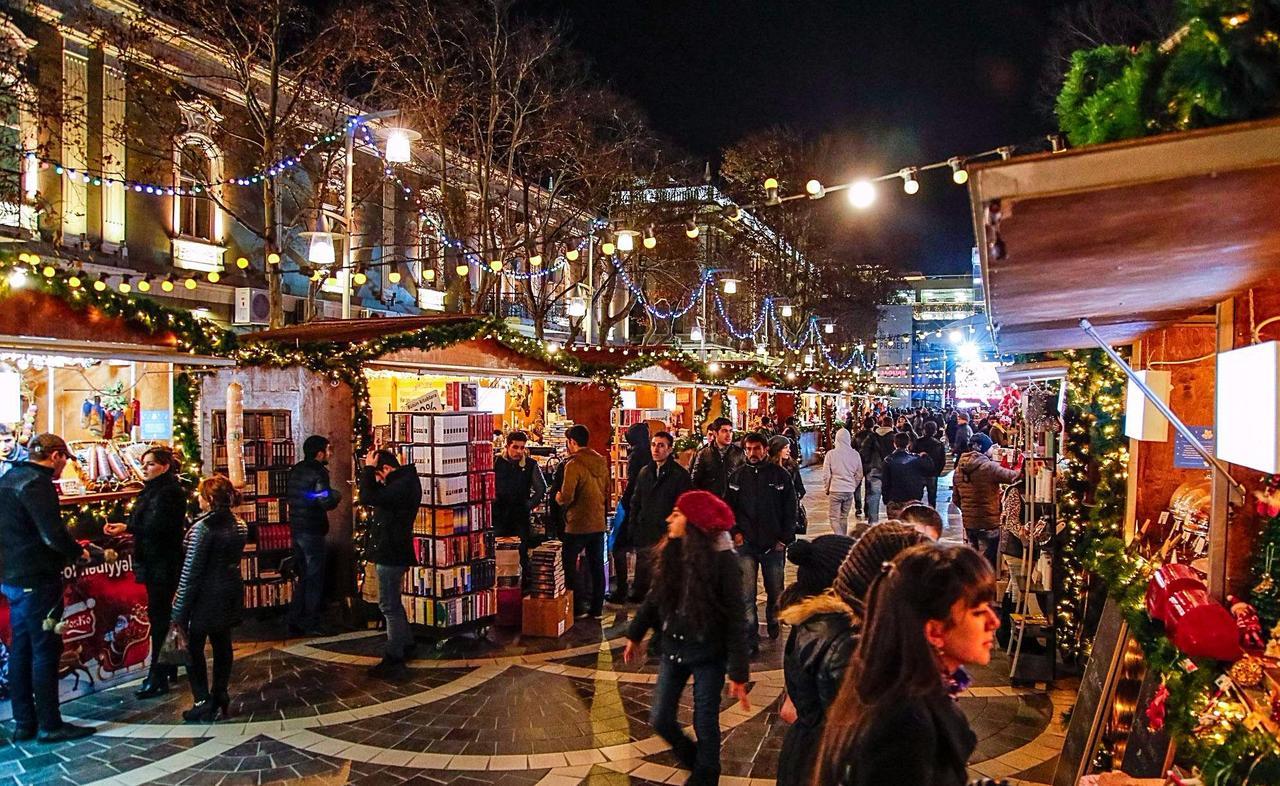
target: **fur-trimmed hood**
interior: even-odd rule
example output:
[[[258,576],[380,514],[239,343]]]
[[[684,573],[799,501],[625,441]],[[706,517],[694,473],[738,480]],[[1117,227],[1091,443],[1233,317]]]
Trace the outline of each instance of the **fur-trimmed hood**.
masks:
[[[850,606],[830,589],[822,594],[805,597],[798,602],[779,611],[779,620],[793,626],[802,625],[813,617],[824,614],[835,614],[842,613],[848,616],[851,622],[857,622],[858,616]]]

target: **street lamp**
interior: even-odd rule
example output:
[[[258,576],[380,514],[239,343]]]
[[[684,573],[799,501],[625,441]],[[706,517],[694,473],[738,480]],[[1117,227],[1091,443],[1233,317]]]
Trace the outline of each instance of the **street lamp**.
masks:
[[[377,136],[384,142],[384,160],[389,163],[400,164],[406,164],[412,162],[411,143],[422,139],[421,134],[413,130],[401,127],[389,127],[378,131]]]
[[[781,306],[781,316],[785,318],[790,318],[793,314],[793,308],[790,304],[786,304]]]
[[[722,286],[724,294],[729,295],[736,294],[738,283],[736,279],[730,278],[722,279]]]
[[[634,230],[628,229],[621,229],[616,232],[616,249],[620,252],[628,253],[634,251],[635,247],[635,238],[639,233]]]
[[[850,203],[854,208],[862,210],[869,208],[875,202],[876,196],[875,186],[869,180],[859,180],[851,185],[848,191],[848,199]]]
[[[695,324],[690,331],[690,342],[702,342],[704,338],[704,335],[700,324]]]
[[[336,259],[334,243],[334,234],[328,229],[326,217],[321,212],[317,217],[314,230],[301,233],[303,239],[308,241],[307,261],[313,266],[328,267],[333,265]]]
[[[586,300],[581,297],[575,297],[570,299],[567,308],[567,315],[573,318],[580,318],[585,316],[587,312],[587,307]]]

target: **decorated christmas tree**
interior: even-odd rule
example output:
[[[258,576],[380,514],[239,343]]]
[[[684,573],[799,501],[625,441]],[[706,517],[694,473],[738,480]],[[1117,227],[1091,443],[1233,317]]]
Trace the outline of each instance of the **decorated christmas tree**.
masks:
[[[1179,28],[1165,40],[1131,47],[1108,45],[1075,52],[1056,105],[1060,127],[1073,145],[1084,145],[1247,120],[1280,114],[1280,0],[1184,0],[1179,3]]]
[[[1254,566],[1254,575],[1257,580],[1251,595],[1251,601],[1265,625],[1269,628],[1280,622],[1280,475],[1273,475],[1268,478],[1262,491],[1257,493],[1257,512],[1266,521],[1259,535]]]

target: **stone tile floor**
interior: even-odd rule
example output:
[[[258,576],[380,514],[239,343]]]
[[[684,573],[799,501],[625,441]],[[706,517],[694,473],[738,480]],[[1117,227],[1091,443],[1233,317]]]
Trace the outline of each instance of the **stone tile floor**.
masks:
[[[280,641],[263,623],[243,627],[232,688],[234,718],[211,726],[181,724],[180,712],[190,704],[184,690],[152,703],[135,700],[131,683],[72,700],[63,707],[66,715],[98,724],[101,733],[87,740],[52,746],[11,742],[7,728],[0,735],[0,783],[28,784],[245,786],[288,782],[308,784],[649,784],[682,782],[685,775],[646,723],[656,671],[653,663],[622,664],[622,635],[630,610],[610,607],[602,623],[581,622],[559,640],[529,639],[495,628],[486,640],[455,639],[418,656],[406,681],[392,684],[371,679],[364,672],[380,655],[381,633],[358,631],[327,639]],[[974,776],[1007,777],[1019,784],[1048,782],[1062,744],[1061,714],[1074,701],[1074,682],[1061,679],[1053,690],[1008,687],[1008,659],[998,651],[990,666],[976,671],[974,687],[959,701],[980,740],[970,767]],[[777,715],[782,702],[781,643],[765,639],[753,673],[750,711],[743,711],[726,697],[722,703],[723,761],[726,785],[772,783],[785,726]],[[808,471],[810,536],[827,533],[826,505],[816,473]],[[943,538],[958,539],[958,528],[950,524]],[[690,723],[688,694],[680,718]],[[943,488],[940,503],[945,508],[950,489]]]

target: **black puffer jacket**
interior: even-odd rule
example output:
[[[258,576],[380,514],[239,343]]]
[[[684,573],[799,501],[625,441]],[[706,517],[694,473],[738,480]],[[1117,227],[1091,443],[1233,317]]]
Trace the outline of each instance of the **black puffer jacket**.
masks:
[[[379,483],[374,467],[362,466],[359,478],[360,502],[373,507],[365,556],[375,564],[393,566],[410,566],[416,563],[412,544],[414,520],[421,502],[422,488],[414,466],[399,467],[388,475],[385,483]]]
[[[742,448],[735,444],[730,444],[722,453],[715,442],[700,449],[691,467],[691,479],[694,488],[711,492],[722,499],[726,498],[728,491],[728,479],[732,472],[745,462],[745,456]]]
[[[305,459],[294,466],[290,471],[287,487],[291,532],[309,534],[327,534],[329,529],[328,512],[336,508],[341,500],[341,493],[331,488],[327,465],[313,459]]]
[[[626,511],[630,511],[636,480],[643,468],[653,463],[650,441],[649,427],[647,423],[636,423],[629,428],[624,437],[630,448],[627,465],[627,482],[620,502]]]
[[[719,539],[711,574],[698,578],[715,585],[715,597],[721,601],[720,623],[696,628],[679,612],[664,619],[659,606],[659,592],[651,591],[628,628],[626,638],[639,643],[650,629],[662,631],[660,656],[690,667],[715,662],[726,664],[727,677],[734,682],[746,682],[750,675],[746,638],[745,609],[742,587],[742,571],[733,552],[731,543],[726,535]],[[667,548],[680,548],[678,541],[669,541]]]
[[[535,460],[527,457],[521,462],[513,461],[500,454],[494,461],[496,492],[492,507],[493,528],[496,536],[518,536],[527,531],[531,510],[543,501],[547,489],[545,479]]]
[[[780,756],[777,779],[780,786],[808,786],[812,781],[812,767],[817,758],[827,711],[840,689],[845,669],[857,645],[858,639],[855,615],[849,606],[832,593],[809,597],[781,611],[778,617],[792,627],[785,646],[783,667],[787,693],[796,709],[798,720],[787,729]]]
[[[127,531],[134,536],[135,550],[134,570],[137,583],[176,587],[182,570],[183,540],[187,525],[187,493],[174,473],[166,473],[145,483],[133,506],[126,524]]]
[[[964,786],[967,782],[967,762],[977,743],[976,736],[956,703],[948,697],[941,684],[935,693],[883,708],[857,736],[846,760],[841,786],[883,786],[887,784],[911,784],[915,786]]]
[[[726,501],[733,510],[736,522],[732,532],[743,536],[745,549],[762,555],[775,548],[777,543],[789,544],[795,539],[798,499],[792,476],[785,468],[768,461],[762,461],[756,464],[744,463],[730,476]]]
[[[666,518],[671,514],[678,496],[692,487],[688,471],[674,460],[670,458],[660,466],[653,462],[642,469],[633,482],[634,488],[631,505],[626,516],[629,541],[632,545],[640,547],[652,547],[661,540],[666,528]]]
[[[4,584],[28,588],[50,581],[61,581],[62,569],[82,554],[82,547],[71,537],[62,521],[57,491],[53,481],[53,469],[27,461],[17,463],[0,480],[0,556],[4,563]]]
[[[240,622],[243,608],[243,587],[240,564],[247,538],[247,525],[227,509],[216,509],[196,519],[185,539],[186,553],[174,602],[172,618],[175,623],[187,626],[189,630],[203,632],[228,630]]]

